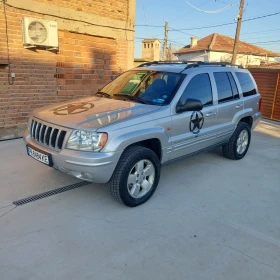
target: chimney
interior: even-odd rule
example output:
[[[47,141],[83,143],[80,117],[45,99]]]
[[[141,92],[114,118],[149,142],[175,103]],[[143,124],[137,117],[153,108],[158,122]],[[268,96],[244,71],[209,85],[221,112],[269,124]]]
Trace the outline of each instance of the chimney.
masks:
[[[196,46],[197,44],[197,37],[191,37],[191,43],[190,44],[191,48]]]

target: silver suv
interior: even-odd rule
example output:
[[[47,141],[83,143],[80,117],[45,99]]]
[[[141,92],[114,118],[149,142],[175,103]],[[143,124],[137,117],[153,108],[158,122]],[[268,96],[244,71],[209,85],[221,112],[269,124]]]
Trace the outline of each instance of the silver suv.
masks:
[[[93,96],[83,98],[34,110],[24,135],[28,155],[45,164],[80,179],[100,183],[108,183],[110,192],[115,199],[131,207],[137,206],[147,201],[153,194],[159,182],[161,165],[170,161],[218,146],[222,147],[225,157],[235,160],[242,159],[248,151],[251,137],[251,131],[259,122],[261,115],[260,110],[261,98],[254,80],[248,70],[227,64],[194,62],[186,63],[168,63],[152,62],[140,66],[122,74],[108,84]]]

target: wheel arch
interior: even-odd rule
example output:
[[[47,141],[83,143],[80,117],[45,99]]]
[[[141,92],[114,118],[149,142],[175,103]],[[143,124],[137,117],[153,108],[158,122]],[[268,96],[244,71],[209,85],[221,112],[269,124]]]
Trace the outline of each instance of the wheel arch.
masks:
[[[151,150],[156,154],[160,161],[161,163],[162,157],[162,146],[161,141],[157,138],[152,138],[148,139],[136,142],[128,146],[125,150],[130,147],[135,145],[138,146],[142,146],[147,148]]]
[[[253,117],[251,116],[245,116],[247,117],[243,117],[242,120],[241,118],[239,122],[242,122],[247,123],[250,127],[251,128],[252,128],[253,122]]]

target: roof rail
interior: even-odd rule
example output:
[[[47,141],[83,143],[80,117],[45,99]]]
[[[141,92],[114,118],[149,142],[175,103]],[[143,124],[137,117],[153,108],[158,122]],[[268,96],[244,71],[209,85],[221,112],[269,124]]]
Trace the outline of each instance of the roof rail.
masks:
[[[153,65],[157,65],[161,64],[159,65],[168,64],[187,64],[192,62],[194,61],[181,61],[177,60],[175,61],[159,61],[147,62],[139,65],[136,67],[140,67]]]
[[[186,69],[193,68],[191,67],[208,66],[219,66],[224,67],[229,66],[241,68],[245,68],[241,65],[234,64],[227,62],[204,62],[200,61],[194,62],[193,60],[192,64],[187,65],[185,68]]]
[[[219,66],[224,67],[229,66],[241,68],[245,68],[241,65],[238,65],[227,62],[211,62],[193,61],[154,61],[150,62],[147,62],[139,65],[136,67],[141,67],[154,65],[173,64],[187,64],[187,65],[184,70],[194,67],[205,66]]]

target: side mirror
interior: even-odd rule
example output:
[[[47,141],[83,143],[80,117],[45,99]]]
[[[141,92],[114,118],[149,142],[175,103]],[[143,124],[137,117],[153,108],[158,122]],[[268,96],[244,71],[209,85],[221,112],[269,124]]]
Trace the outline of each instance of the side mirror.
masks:
[[[203,106],[200,101],[196,99],[188,98],[185,103],[186,104],[182,104],[178,103],[176,107],[176,111],[177,113],[181,113],[187,111],[201,111],[203,107]]]

